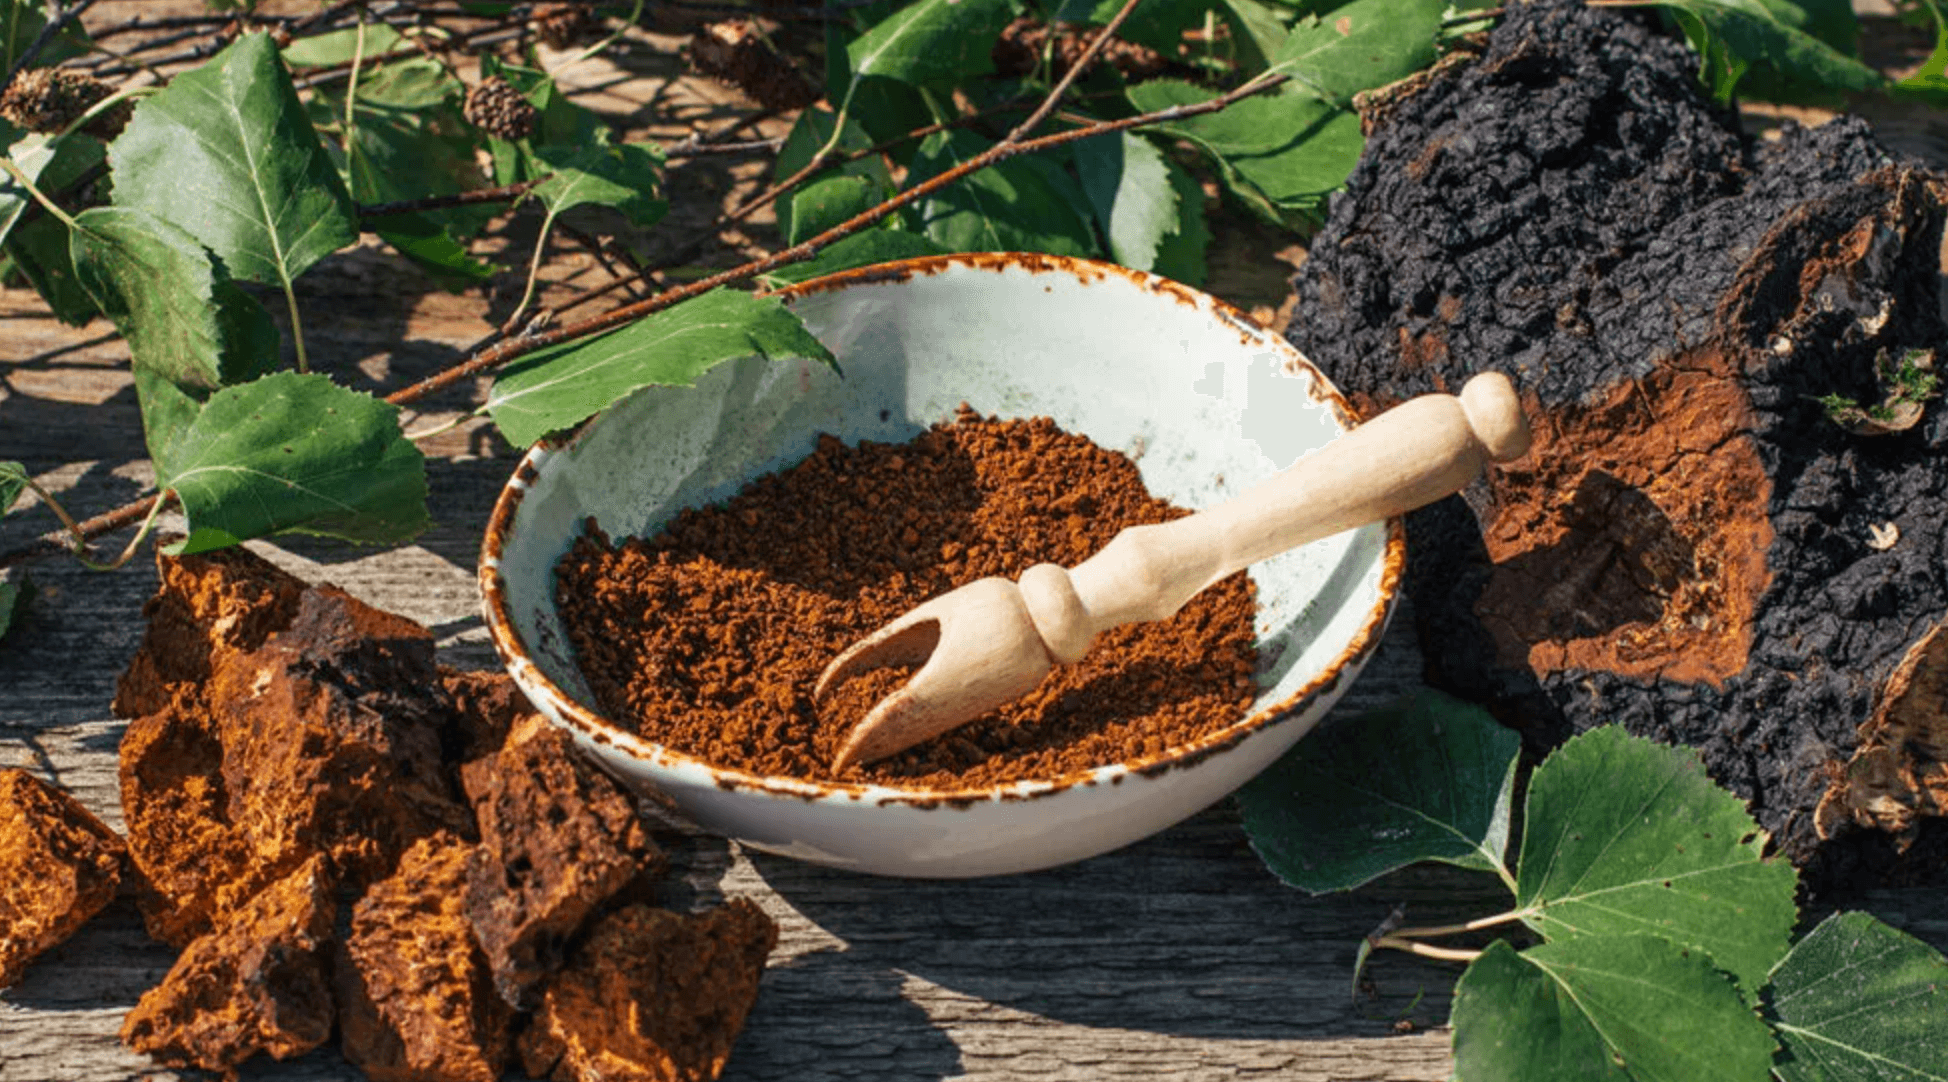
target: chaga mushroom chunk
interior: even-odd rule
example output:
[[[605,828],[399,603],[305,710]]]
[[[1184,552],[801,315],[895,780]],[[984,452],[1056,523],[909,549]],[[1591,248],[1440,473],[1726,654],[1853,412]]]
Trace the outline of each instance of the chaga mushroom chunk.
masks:
[[[120,679],[111,710],[119,717],[134,718],[166,708],[177,690],[198,688],[209,680],[214,664],[224,656],[252,652],[293,619],[306,584],[244,548],[231,548],[209,553],[182,557],[158,557],[160,588],[143,606],[148,628],[134,658]]]
[[[370,607],[334,587],[306,589],[291,624],[254,653],[232,659],[215,672],[209,696],[223,747],[222,770],[229,819],[262,851],[316,850],[330,853],[339,872],[355,885],[389,873],[400,853],[415,839],[441,829],[470,834],[471,819],[455,797],[442,760],[440,738],[450,710],[438,687],[431,634],[414,622]]]
[[[482,839],[468,865],[466,909],[502,995],[512,1006],[527,1007],[534,987],[565,959],[567,944],[596,908],[636,880],[660,870],[662,856],[646,833],[632,801],[617,784],[580,759],[568,734],[535,720],[496,755],[469,764],[462,771],[463,785],[473,803]]]
[[[404,854],[394,875],[373,884],[354,908],[347,940],[342,944],[335,976],[344,1055],[376,1082],[496,1082],[512,1052],[512,1011],[499,997],[464,911],[466,873],[471,845],[445,831],[420,839]]]
[[[1935,385],[1948,330],[1938,293],[1948,186],[1940,174],[1896,162],[1858,117],[1753,140],[1698,87],[1695,54],[1615,11],[1568,0],[1511,5],[1478,59],[1442,71],[1389,105],[1298,274],[1290,340],[1362,408],[1460,385],[1479,370],[1505,371],[1519,385],[1536,439],[1527,458],[1493,468],[1464,494],[1409,514],[1406,590],[1413,602],[1429,684],[1490,705],[1540,752],[1598,724],[1697,749],[1714,778],[1739,795],[1816,895],[1871,886],[1911,864],[1940,880],[1948,864],[1899,856],[1940,813],[1933,754],[1878,737],[1877,704],[1905,691],[1889,681],[1924,629],[1948,610],[1948,416]]]
[[[73,797],[18,769],[0,770],[0,989],[13,985],[33,959],[64,940],[114,898],[120,877],[124,850],[123,842]]]
[[[637,904],[620,909],[599,920],[568,966],[548,983],[533,1021],[520,1040],[523,1065],[531,1076],[562,1082],[601,1079],[625,1082],[708,1082],[719,1077],[756,996],[766,959],[777,940],[777,927],[758,906],[745,898],[706,913],[686,916]]]
[[[291,875],[261,891],[214,932],[189,944],[161,984],[147,992],[125,1019],[121,1037],[128,1046],[169,1066],[228,1072],[261,1051],[283,1061],[321,1046],[330,1037],[333,1015],[326,951],[335,918],[332,886],[322,857],[314,857]]]

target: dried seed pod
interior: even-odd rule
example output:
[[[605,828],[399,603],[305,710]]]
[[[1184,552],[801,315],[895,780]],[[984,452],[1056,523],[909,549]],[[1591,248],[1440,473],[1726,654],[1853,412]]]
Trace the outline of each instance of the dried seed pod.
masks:
[[[586,3],[556,1],[537,3],[532,10],[528,24],[529,30],[548,46],[555,49],[564,49],[593,35],[599,28],[599,21],[594,9]]]
[[[1054,78],[1062,78],[1102,33],[1102,28],[1085,28],[1066,23],[1048,24],[1033,16],[1020,16],[1004,28],[991,52],[991,61],[1001,75],[1025,75],[1035,70],[1043,50],[1053,34],[1054,44],[1051,56]],[[1098,65],[1113,67],[1129,79],[1151,78],[1162,74],[1171,68],[1169,60],[1157,51],[1135,43],[1118,39],[1110,41],[1096,61]]]
[[[689,57],[694,70],[736,87],[767,109],[785,111],[801,108],[818,99],[819,91],[788,60],[779,54],[750,19],[735,19],[704,26],[689,43]]]
[[[500,76],[491,76],[469,90],[462,110],[468,121],[487,133],[508,140],[522,139],[532,133],[540,112],[514,87]]]
[[[21,73],[0,99],[0,116],[30,131],[51,134],[63,131],[96,104],[114,93],[114,86],[84,73],[53,68],[38,68]],[[132,114],[133,104],[122,100],[92,120],[82,130],[104,140],[118,136]]]

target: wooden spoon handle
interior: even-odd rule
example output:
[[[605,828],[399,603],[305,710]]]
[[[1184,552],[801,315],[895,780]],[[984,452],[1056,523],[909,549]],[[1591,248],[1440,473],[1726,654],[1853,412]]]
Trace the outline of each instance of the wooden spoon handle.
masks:
[[[1505,375],[1487,372],[1471,379],[1458,395],[1432,394],[1412,399],[1345,434],[1265,482],[1215,508],[1168,523],[1127,529],[1072,571],[1048,563],[1029,568],[1020,578],[1023,599],[1052,657],[1065,663],[1080,659],[1097,633],[1127,622],[1167,618],[1208,585],[1255,562],[1322,537],[1400,514],[1459,491],[1490,462],[1518,459],[1528,449],[1529,433],[1518,397]]]

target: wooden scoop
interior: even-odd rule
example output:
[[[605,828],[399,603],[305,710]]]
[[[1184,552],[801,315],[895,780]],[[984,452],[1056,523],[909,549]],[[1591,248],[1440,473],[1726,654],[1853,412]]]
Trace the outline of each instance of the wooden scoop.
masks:
[[[1099,552],[1071,570],[1045,563],[1027,568],[1016,583],[997,577],[980,579],[925,602],[849,647],[824,670],[813,691],[815,702],[837,684],[865,671],[891,665],[922,665],[905,685],[879,702],[852,731],[833,761],[834,772],[891,755],[968,722],[1033,689],[1057,662],[1072,663],[1084,656],[1097,633],[1129,622],[1167,618],[1205,587],[1257,561],[1314,540],[1411,510],[1459,491],[1489,463],[1519,458],[1529,447],[1529,431],[1513,387],[1504,375],[1489,373],[1473,377],[1456,396],[1435,393],[1410,400],[1326,445],[1274,477],[1217,507],[1166,523],[1126,528]]]

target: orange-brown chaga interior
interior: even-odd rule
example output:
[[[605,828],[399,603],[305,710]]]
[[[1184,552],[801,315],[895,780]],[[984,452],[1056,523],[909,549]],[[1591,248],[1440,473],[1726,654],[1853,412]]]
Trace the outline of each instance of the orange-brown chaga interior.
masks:
[[[1765,560],[1773,535],[1766,508],[1772,491],[1749,433],[1753,415],[1745,392],[1716,351],[1703,350],[1617,389],[1596,406],[1546,410],[1529,398],[1536,442],[1527,458],[1496,473],[1493,510],[1482,531],[1494,570],[1474,609],[1493,635],[1502,663],[1544,673],[1593,668],[1629,676],[1718,685],[1745,669],[1756,602],[1770,581]]]

